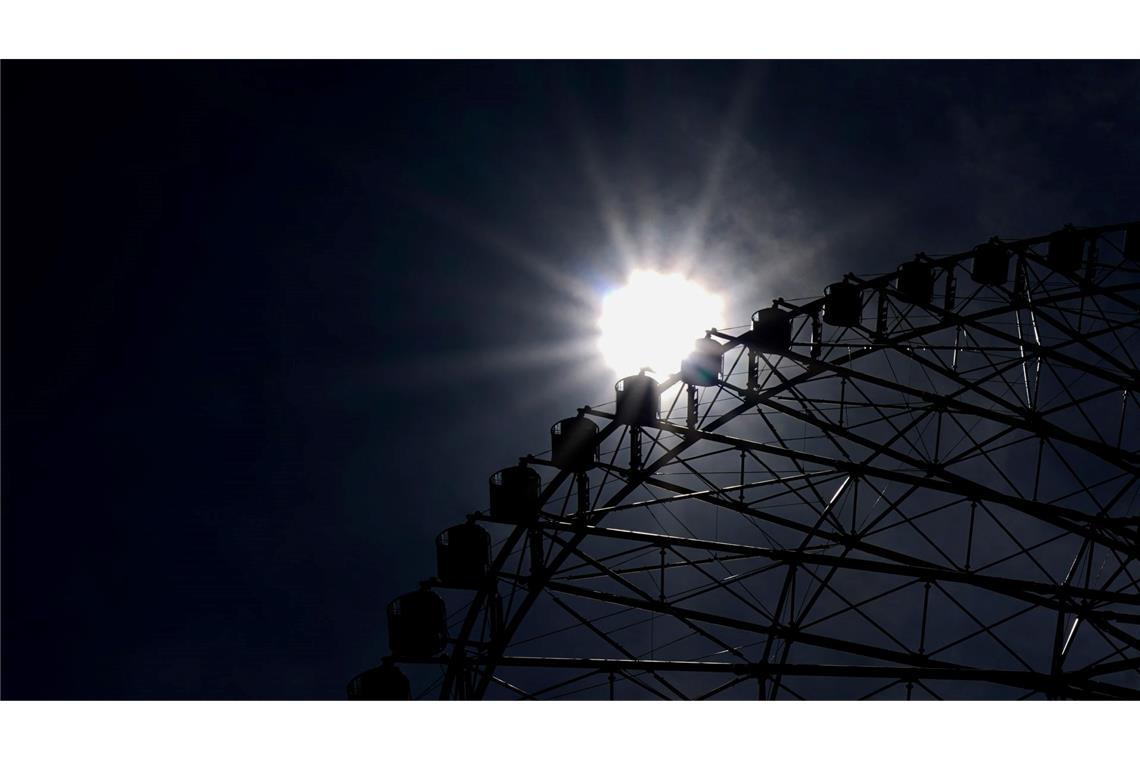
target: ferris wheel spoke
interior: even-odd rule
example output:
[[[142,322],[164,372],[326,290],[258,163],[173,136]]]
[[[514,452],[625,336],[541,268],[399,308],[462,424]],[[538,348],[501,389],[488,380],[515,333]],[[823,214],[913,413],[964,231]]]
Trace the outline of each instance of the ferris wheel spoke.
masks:
[[[1123,671],[1132,671],[1140,674],[1140,656],[1127,657],[1121,652],[1114,652],[1112,656],[1123,657],[1113,662],[1103,663],[1099,662],[1076,671],[1077,674],[1090,679]]]
[[[935,470],[938,478],[908,474],[903,471],[872,466],[832,458],[809,452],[793,450],[702,430],[700,436],[722,443],[729,443],[748,450],[828,466],[854,475],[869,476],[910,485],[918,485],[926,488],[976,499],[984,499],[1011,507],[1030,516],[1066,529],[1078,535],[1104,541],[1128,553],[1136,553],[1136,545],[1113,535],[1102,536],[1094,531],[1097,526],[1112,527],[1111,522],[1057,505],[1043,505],[1016,495],[1009,495],[948,472],[942,466]],[[895,457],[914,466],[900,455]],[[926,470],[925,465],[918,466]]]
[[[1106,373],[1092,365],[1065,355],[1053,347],[1039,346],[1035,343],[993,327],[991,323],[992,318],[1008,312],[1016,313],[1020,306],[1019,301],[1011,295],[1009,301],[1001,306],[970,315],[968,320],[961,314],[931,305],[927,307],[940,321],[939,325],[907,330],[882,343],[887,346],[893,346],[951,325],[961,328],[969,327],[1007,344],[1032,352],[1036,349],[1042,356],[1083,369],[1123,387],[1135,386],[1136,380],[1123,376]],[[1082,298],[1082,292],[1065,291],[1060,293],[1049,294],[1035,302],[1035,308],[1041,310],[1059,303]],[[1109,288],[1101,288],[1100,292],[1107,297],[1114,297],[1120,293],[1135,290],[1137,286],[1116,286]]]
[[[894,687],[907,683],[906,679],[894,679],[880,686],[875,687],[872,691],[857,698],[858,701],[867,701],[884,692]]]
[[[810,608],[802,615],[796,625],[804,629],[822,624],[845,615],[861,605],[866,606],[912,587],[924,580],[921,578],[911,578],[865,598],[858,602],[851,602],[843,599],[843,606],[830,612],[808,621],[806,615]],[[821,583],[819,590],[825,589],[825,585]],[[838,568],[834,566],[830,570],[837,570]]]
[[[682,501],[698,495],[718,496],[727,499],[733,499],[733,492],[740,494],[740,502],[744,503],[744,493],[757,489],[765,489],[779,485],[787,485],[813,478],[818,479],[820,483],[826,483],[846,475],[831,469],[811,471],[793,474],[778,474],[769,467],[767,471],[772,475],[771,479],[747,482],[742,485],[715,486],[706,490],[694,490],[662,497],[619,504],[606,508],[600,508],[593,511],[593,515],[603,515],[615,512],[647,508],[655,505]],[[753,507],[784,495],[784,491],[774,491],[771,495],[748,501],[749,505]],[[647,483],[652,485],[656,483],[656,479],[648,479]],[[738,451],[734,448],[726,448],[721,453],[725,451]],[[686,459],[691,465],[692,459]],[[620,468],[615,468],[624,473]]]
[[[1070,274],[1062,274],[1066,278],[1068,287],[1076,286],[1082,297],[1088,295],[1099,297],[1112,301],[1134,311],[1140,311],[1140,302],[1130,299],[1127,295],[1140,290],[1140,286],[1134,283],[1125,284],[1113,286],[1099,285],[1092,281],[1079,279]]]
[[[660,588],[662,596],[664,596],[665,567],[664,552],[667,549],[677,554],[676,544],[662,544],[661,571],[661,579]],[[734,574],[725,566],[724,562],[715,551],[712,556],[712,561],[717,564],[723,573],[728,573],[730,577],[740,577],[739,574]],[[701,567],[693,565],[694,569],[707,578],[714,584],[723,584],[724,582],[715,578]],[[749,591],[746,591],[758,607],[753,607],[754,610],[763,614],[768,614],[764,608],[764,604]],[[677,523],[691,539],[695,539],[698,537],[682,522],[673,517]],[[756,526],[760,533],[771,542],[770,536],[762,529]],[[663,534],[666,532],[663,526],[658,522]],[[678,555],[684,561],[688,561],[684,556]],[[752,605],[746,600],[740,599],[747,604]],[[729,590],[732,594],[736,592]]]
[[[1003,564],[1013,561],[1023,556],[1023,549],[1019,548],[1011,553],[1002,555],[976,566],[973,571],[979,573],[996,568]],[[1040,549],[1063,539],[1071,539],[1071,535],[1066,531],[1062,531],[1052,536],[1043,539],[1028,546],[1029,550],[1035,550]],[[975,502],[974,507],[980,506],[980,502]]]
[[[1120,360],[1118,356],[1102,348],[1096,344],[1095,339],[1103,334],[1117,335],[1118,327],[1106,328],[1102,331],[1092,330],[1085,328],[1079,332],[1061,315],[1061,319],[1054,318],[1047,310],[1041,310],[1033,315],[1052,326],[1069,340],[1050,345],[1050,349],[1054,351],[1061,349],[1078,346],[1097,357],[1101,363],[1109,365],[1123,373],[1124,378],[1137,370],[1134,364],[1127,364]],[[1123,355],[1128,355],[1126,350]]]
[[[1100,431],[1097,425],[1086,413],[1084,404],[1080,403],[1070,388],[1070,384],[1055,371],[1053,367],[1049,366],[1047,368],[1053,376],[1061,390],[1056,396],[1063,396],[1069,400],[1069,406],[1083,421],[1088,429],[1098,439],[1091,445],[1085,447],[1100,450],[1111,450],[1112,448]],[[1044,413],[1057,415],[1057,410],[1049,409]],[[1070,435],[1061,437],[1068,442]],[[1074,421],[1071,414],[1067,416],[1070,421]]]
[[[911,654],[915,654],[914,650],[909,647],[877,621],[863,611],[863,607],[910,586],[910,582],[900,585],[890,592],[856,602],[852,601],[835,587],[831,586],[830,582],[838,570],[837,566],[829,567],[824,579],[816,574],[808,564],[796,565],[818,582],[813,590],[812,598],[802,605],[795,620],[796,629],[805,629],[810,626],[806,621],[808,615],[814,607],[817,600],[827,593],[833,595],[843,604],[845,613],[854,613],[891,641],[899,650]],[[823,621],[818,620],[813,623],[817,625]]]
[[[574,684],[598,675],[602,671],[595,669],[576,675],[564,680],[553,684],[533,693],[533,697],[538,698],[567,687]],[[592,685],[587,688],[596,688],[598,685]],[[569,696],[565,692],[562,696]]]
[[[552,601],[577,620],[589,630],[615,649],[624,657],[628,659],[637,659],[632,653],[608,634],[598,628],[564,601],[548,591],[548,595]],[[670,692],[679,698],[686,699],[684,693],[657,672],[651,672],[652,677]],[[630,679],[636,681],[636,677],[629,675]]]
[[[724,591],[742,603],[759,616],[773,622],[775,616],[746,586],[744,582],[776,568],[777,564],[766,565],[756,569],[739,573],[731,573],[724,578],[717,578],[702,567],[690,564],[699,574],[707,580],[706,584],[670,595],[669,601],[674,604],[680,603],[706,595],[714,589]],[[734,587],[743,587],[753,601],[746,600]],[[667,548],[676,555],[686,560],[671,543]]]
[[[788,389],[796,398],[797,402],[806,407],[804,414],[823,417],[817,406],[801,394],[794,380],[790,380],[781,376],[781,379]],[[832,436],[828,430],[820,428],[822,432],[826,435],[834,447],[844,456],[849,456],[839,442]],[[767,416],[761,415],[761,417],[781,445],[787,445]],[[775,404],[775,400],[769,400],[766,406]]]
[[[1140,698],[1140,691],[1126,686],[1097,680],[1080,671],[1064,672],[1056,675],[989,667],[984,668],[931,666],[863,665],[796,663],[735,663],[711,661],[662,660],[624,660],[597,658],[518,656],[507,655],[496,662],[497,666],[507,668],[533,668],[563,670],[581,670],[585,672],[531,693],[535,697],[606,672],[627,672],[631,671],[724,674],[737,674],[744,680],[775,674],[803,678],[870,680],[894,679],[898,681],[985,681],[1015,688],[1037,691],[1054,691],[1062,695],[1080,698],[1101,698],[1110,697],[1132,699]],[[1116,669],[1106,669],[1107,674],[1133,669],[1127,666]],[[470,664],[479,669],[485,666],[480,660]]]
[[[1134,652],[1140,652],[1140,640],[1111,623],[1102,619],[1089,617],[1088,621],[1090,625],[1113,650],[1114,654],[1126,660],[1132,659],[1124,648],[1126,646]]]
[[[933,656],[941,654],[973,639],[990,632],[997,627],[1003,625],[1038,609],[1037,605],[1029,604],[997,620],[988,626],[982,626],[936,648],[930,650],[929,654]]]
[[[1102,398],[1122,393],[1119,388],[1108,387],[1093,391],[1083,396],[1069,396],[1069,401],[1062,404],[1054,403],[1063,395],[1060,390],[1041,407],[1049,414],[1058,414],[1074,407],[1083,407]],[[1074,378],[1067,384],[1079,383],[1081,378]]]
[[[636,559],[640,559],[650,552],[652,548],[635,546],[632,548],[620,551],[598,558],[598,561],[608,563],[610,567],[616,571],[626,562]],[[557,571],[552,572],[552,577],[570,578],[569,574],[578,572],[591,566],[587,561],[560,567]],[[551,529],[551,527],[567,523],[549,522],[544,524],[545,528]],[[596,577],[597,573],[583,575],[583,578]],[[614,559],[625,558],[621,563],[614,563]]]
[[[1109,335],[1113,340],[1116,348],[1119,352],[1118,356],[1122,356],[1128,359],[1128,364],[1122,368],[1134,373],[1140,370],[1133,358],[1125,342],[1121,340],[1121,333],[1140,325],[1140,319],[1134,319],[1127,321],[1119,321],[1111,319],[1103,310],[1099,302],[1093,302],[1105,326],[1099,330],[1087,334],[1086,339],[1093,339]]]
[[[1129,565],[1134,565],[1138,564],[1129,558],[1122,558],[1115,550],[1110,549],[1112,556],[1116,562],[1117,568],[1104,582],[1101,587],[1105,589],[1122,574],[1127,578],[1128,582],[1123,588],[1116,589],[1123,592],[1129,589],[1134,589],[1140,593],[1140,579],[1136,578],[1128,569]],[[1089,584],[1088,577],[1091,573],[1086,571],[1086,584]]]
[[[799,478],[795,476],[788,479],[781,478],[769,464],[750,451],[746,453],[773,477],[771,482],[779,483],[783,487],[783,491],[796,497],[798,503],[810,510],[816,520],[817,527],[825,520],[841,533],[845,531],[833,515],[828,514],[827,506],[829,502],[819,491],[817,486],[828,484],[842,476],[845,484],[850,476],[843,473],[837,473],[836,477],[814,478],[809,477]],[[800,462],[794,462],[800,476],[807,473]],[[751,515],[760,501],[749,504]],[[803,492],[806,487],[814,498],[808,498]]]
[[[1057,448],[1051,439],[1042,439],[1054,456],[1055,460],[1059,462],[1075,481],[1084,497],[1096,507],[1096,515],[1101,516],[1107,513],[1109,506],[1101,503],[1097,496],[1094,488],[1090,486],[1072,466],[1067,459]],[[1128,473],[1120,473],[1123,475]]]
[[[903,651],[892,650],[863,643],[809,633],[784,625],[767,625],[691,608],[683,608],[661,603],[651,598],[625,596],[620,594],[573,586],[552,581],[548,586],[555,591],[614,604],[652,611],[690,621],[698,621],[725,628],[761,634],[771,634],[785,640],[801,642],[816,647],[852,654],[859,654],[890,662],[915,665],[924,664],[934,667],[954,668],[956,664],[934,660]]]
[[[1001,429],[989,437],[980,440],[974,437],[975,425],[964,429],[960,420],[952,418],[951,422],[957,426],[961,435],[949,449],[947,455],[962,446],[962,451],[951,457],[947,456],[940,463],[943,468],[954,467],[958,470],[965,470],[964,465],[976,463],[980,459],[984,459],[986,454],[993,456],[1007,449],[1019,450],[1039,439],[1036,435],[1028,434],[1015,438],[1010,438],[1021,431],[1009,428]]]
[[[719,543],[702,539],[689,539],[673,536],[599,527],[585,528],[593,536],[639,542],[655,546],[686,547],[738,557],[760,557],[786,564],[814,565],[906,577],[923,581],[936,580],[980,588],[1039,606],[1061,609],[1066,604],[1053,584],[1013,577],[991,576],[929,565],[913,559],[906,563],[900,562],[889,563],[852,557],[847,554],[836,555]],[[1085,600],[1085,604],[1098,603],[1113,603],[1129,605],[1140,603],[1140,595],[1109,591],[1105,589],[1067,586],[1063,596],[1075,600]],[[1140,616],[1088,608],[1089,613],[1105,619],[1122,619],[1140,622]],[[576,530],[575,525],[562,526],[568,530]],[[867,548],[856,544],[856,550]],[[686,601],[678,597],[675,602]],[[770,620],[774,616],[764,613]]]
[[[1129,466],[1134,469],[1140,468],[1140,457],[1110,446],[1104,441],[1092,441],[1076,436],[1062,427],[1051,424],[1040,416],[1027,421],[1016,409],[995,395],[982,389],[979,385],[988,378],[970,384],[966,383],[958,376],[936,367],[921,357],[913,356],[914,361],[939,373],[949,380],[961,383],[964,389],[979,393],[993,403],[999,403],[1014,414],[1003,414],[956,398],[960,392],[941,394],[919,390],[899,383],[890,383],[880,378],[846,369],[840,371],[844,376],[870,384],[889,388],[898,392],[916,396],[945,410],[999,422],[1011,428],[1050,436],[1079,446],[1110,460],[1120,460],[1122,466]],[[1061,386],[1067,389],[1069,385],[1061,381]]]
[[[1034,668],[999,636],[993,631],[996,627],[1008,621],[1003,620],[994,623],[986,624],[979,619],[974,613],[953,594],[946,591],[936,580],[931,587],[940,592],[942,596],[973,621],[978,627],[979,632],[986,635],[996,643],[1008,654],[1012,657],[1027,671],[1033,672]]]
[[[864,540],[893,530],[905,524],[905,520],[901,519],[882,525],[878,525],[891,514],[884,510],[879,516],[862,524],[857,532],[858,537]],[[918,520],[961,505],[969,501],[964,498],[957,498],[945,503],[935,506],[913,515],[911,519]]]
[[[877,455],[881,454],[907,465],[917,472],[934,470],[944,478],[950,478],[944,467],[922,460],[892,449],[889,445],[904,437],[907,428],[900,429],[892,427],[895,431],[895,435],[886,445],[880,444],[869,438],[851,433],[849,428],[842,428],[829,421],[816,419],[808,415],[802,415],[795,409],[782,405],[773,404],[773,408],[781,413],[821,427],[828,427],[835,433],[854,442],[872,453],[867,459],[852,465],[858,471],[874,472],[881,475],[886,472],[880,468],[873,468],[870,464]],[[789,456],[795,458],[796,454],[785,447],[783,452],[789,452]],[[1022,494],[1016,493],[1017,498],[1024,499]],[[768,448],[767,453],[776,453]],[[918,481],[911,479],[912,484]],[[980,452],[984,457],[986,452]],[[1000,468],[994,468],[1000,473]],[[832,460],[837,462],[846,460]]]
[[[492,673],[490,677],[493,682],[507,689],[521,698],[527,700],[535,700],[536,697],[523,689],[507,681],[500,676]]]
[[[750,675],[743,675],[734,677],[707,691],[695,697],[693,701],[702,701],[707,700],[718,694],[728,690],[748,681],[752,681],[754,677]]]
[[[716,637],[684,615],[678,613],[675,606],[666,604],[663,589],[655,603],[668,610],[667,614],[674,617],[691,630],[727,651],[742,659],[746,659],[738,649]],[[654,601],[652,595],[646,592],[639,587],[618,576],[613,575],[605,566],[593,560],[578,549],[573,547],[573,552],[595,566],[613,580],[617,581],[620,585],[647,601]],[[574,586],[560,582],[549,582],[547,587],[556,590]],[[566,544],[555,536],[554,540]]]
[[[893,500],[875,486],[872,480],[868,478],[863,482],[878,494],[882,500],[889,506],[881,512],[880,519],[892,514],[899,517],[902,522],[913,531],[945,561],[948,566],[956,570],[960,569],[955,561],[924,531],[917,525],[917,521],[906,515],[902,507],[904,501],[918,491],[918,486],[912,486],[898,498]]]

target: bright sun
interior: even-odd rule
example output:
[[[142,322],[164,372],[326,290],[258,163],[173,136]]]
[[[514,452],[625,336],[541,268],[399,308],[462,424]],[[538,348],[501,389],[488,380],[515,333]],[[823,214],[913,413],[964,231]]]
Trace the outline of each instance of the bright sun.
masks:
[[[707,291],[702,287],[678,274],[664,274],[639,269],[631,274],[626,285],[607,294],[604,298],[598,325],[601,333],[598,346],[604,360],[620,377],[635,374],[644,366],[659,374],[668,374],[679,370],[681,362],[692,350],[694,341],[710,328],[724,325],[724,299]]]

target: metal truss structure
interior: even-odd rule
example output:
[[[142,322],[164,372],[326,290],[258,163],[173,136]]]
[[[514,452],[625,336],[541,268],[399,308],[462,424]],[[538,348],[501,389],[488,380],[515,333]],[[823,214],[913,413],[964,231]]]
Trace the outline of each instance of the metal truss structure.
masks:
[[[724,362],[709,383],[686,382],[682,372],[660,380],[660,414],[630,424],[612,404],[578,410],[598,427],[589,468],[558,468],[550,456],[528,456],[519,463],[545,475],[535,513],[513,519],[482,511],[469,516],[495,541],[487,577],[467,590],[447,590],[439,578],[426,582],[455,609],[436,652],[394,652],[391,663],[440,676],[424,694],[447,698],[1140,698],[1140,343],[1140,232],[1134,224],[1059,232],[1035,239],[990,242],[961,254],[934,258],[921,255],[895,273],[865,278],[849,275],[821,298],[795,303],[780,300],[764,313],[788,326],[787,341],[765,337],[759,321],[742,330],[710,331]]]

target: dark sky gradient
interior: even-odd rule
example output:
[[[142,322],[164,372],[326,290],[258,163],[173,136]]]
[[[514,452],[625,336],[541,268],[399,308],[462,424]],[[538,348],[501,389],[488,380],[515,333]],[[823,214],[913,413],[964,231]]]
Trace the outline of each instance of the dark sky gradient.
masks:
[[[340,698],[347,679],[385,654],[384,604],[434,571],[433,536],[484,503],[488,474],[548,445],[548,426],[581,405],[609,400],[612,378],[589,352],[561,350],[586,339],[595,299],[623,276],[622,246],[667,263],[699,250],[702,280],[729,293],[733,325],[773,297],[812,296],[846,271],[882,272],[916,252],[955,253],[990,237],[1039,235],[1066,223],[1099,225],[1140,217],[1140,70],[1134,63],[183,63],[3,63],[3,326],[2,693],[5,698]]]

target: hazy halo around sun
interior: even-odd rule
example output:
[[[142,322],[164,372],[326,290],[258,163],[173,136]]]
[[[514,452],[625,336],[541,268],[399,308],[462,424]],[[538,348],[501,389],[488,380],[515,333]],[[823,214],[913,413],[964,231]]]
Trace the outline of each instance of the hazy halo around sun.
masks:
[[[646,366],[661,376],[680,370],[681,361],[692,351],[694,341],[704,335],[705,330],[724,325],[724,299],[679,274],[665,274],[650,270],[636,270],[631,273],[625,285],[606,294],[603,300],[598,326],[600,333],[598,348],[605,363],[621,377],[635,374]]]

